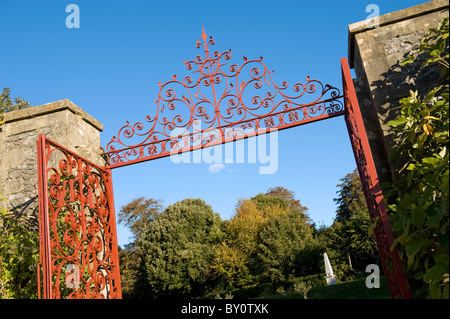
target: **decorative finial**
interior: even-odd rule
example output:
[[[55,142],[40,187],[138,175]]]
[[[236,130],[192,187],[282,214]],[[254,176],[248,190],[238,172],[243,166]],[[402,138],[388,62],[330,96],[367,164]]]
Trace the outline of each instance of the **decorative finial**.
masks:
[[[207,35],[206,34],[204,30],[204,28],[202,25],[202,34],[201,38],[202,38],[205,44],[206,44]]]

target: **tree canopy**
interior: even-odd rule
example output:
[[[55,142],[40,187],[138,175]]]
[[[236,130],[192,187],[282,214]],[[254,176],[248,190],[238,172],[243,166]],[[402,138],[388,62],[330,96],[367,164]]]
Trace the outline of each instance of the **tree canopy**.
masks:
[[[232,219],[223,221],[202,199],[187,199],[173,204],[163,210],[160,201],[143,197],[138,198],[121,208],[118,220],[131,228],[134,235],[134,243],[120,252],[124,297],[198,297],[216,293],[231,293],[237,289],[264,284],[276,284],[294,278],[307,278],[311,276],[324,277],[323,252],[327,250],[335,268],[343,280],[355,275],[354,268],[363,271],[368,263],[375,263],[377,255],[373,238],[369,234],[370,221],[357,174],[355,170],[343,178],[338,186],[338,197],[335,201],[342,204],[337,211],[334,224],[324,230],[317,230],[307,214],[308,209],[300,204],[300,200],[296,199],[293,192],[283,187],[275,187],[247,199],[238,200]]]
[[[338,205],[336,213],[336,221],[341,222],[347,221],[352,218],[353,214],[359,212],[368,212],[367,206],[357,170],[355,169],[354,171],[346,175],[344,178],[340,179],[341,183],[336,186],[340,188],[337,193],[338,197],[333,200]]]
[[[141,238],[142,233],[147,226],[161,213],[162,207],[161,200],[157,200],[150,198],[140,197],[135,199],[129,203],[121,207],[120,211],[118,215],[118,222],[130,228],[130,230],[133,234],[135,239]]]
[[[0,93],[0,125],[4,124],[3,123],[3,115],[6,113],[13,111],[22,109],[27,108],[33,106],[27,101],[19,97],[12,98],[10,94],[11,90],[10,88],[3,88],[3,93]]]
[[[168,207],[147,226],[138,245],[138,251],[143,257],[148,283],[155,295],[160,297],[169,296],[198,296],[203,294],[210,280],[211,269],[210,264],[215,256],[215,248],[222,240],[221,220],[218,214],[214,213],[211,207],[202,200],[198,199],[186,199]]]

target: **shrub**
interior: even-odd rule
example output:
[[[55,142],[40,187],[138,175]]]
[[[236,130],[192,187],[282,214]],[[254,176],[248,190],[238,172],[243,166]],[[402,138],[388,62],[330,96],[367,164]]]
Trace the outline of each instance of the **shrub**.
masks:
[[[390,194],[397,198],[388,205],[396,238],[394,243],[403,259],[412,294],[416,297],[449,298],[449,152],[448,148],[449,136],[449,86],[446,84],[435,87],[426,93],[410,90],[410,96],[400,100],[400,113],[396,119],[387,124],[393,127],[395,142],[391,157],[402,160],[403,168],[398,171],[399,181],[391,185]],[[421,66],[438,65],[442,67],[441,74],[448,84],[448,18],[445,18],[436,29],[431,29],[420,42],[419,53],[424,61]],[[418,56],[412,55],[402,63],[412,63]]]

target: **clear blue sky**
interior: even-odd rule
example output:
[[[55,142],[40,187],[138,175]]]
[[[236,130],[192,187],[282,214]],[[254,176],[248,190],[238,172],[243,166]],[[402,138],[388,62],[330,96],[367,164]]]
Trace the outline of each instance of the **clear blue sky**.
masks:
[[[143,121],[146,115],[154,115],[159,88],[156,83],[169,81],[173,74],[183,77],[189,74],[182,63],[203,52],[194,47],[201,34],[201,27],[216,40],[215,50],[224,51],[232,48],[232,63],[241,63],[244,55],[250,59],[264,56],[264,61],[270,70],[275,69],[274,80],[279,84],[286,79],[291,84],[305,81],[306,75],[341,88],[339,59],[347,56],[347,25],[366,19],[370,12],[366,12],[367,4],[375,3],[383,14],[425,2],[424,0],[340,1],[165,1],[72,0],[34,1],[0,0],[0,87],[11,87],[13,96],[24,97],[35,106],[67,98],[105,124],[101,139],[103,148],[126,121]],[[224,219],[230,219],[239,198],[249,198],[274,186],[282,186],[292,190],[303,205],[309,208],[309,215],[318,224],[330,225],[335,217],[335,198],[339,180],[356,167],[343,118],[339,117],[278,132],[278,171],[271,175],[258,174],[261,163],[225,164],[224,170],[211,174],[208,164],[174,164],[166,158],[117,169],[113,171],[116,210],[138,196],[147,196],[163,200],[165,206],[186,198],[203,198]],[[65,24],[67,4],[76,3],[80,9],[80,29],[68,29]],[[119,245],[127,244],[130,234],[124,227],[118,226]]]

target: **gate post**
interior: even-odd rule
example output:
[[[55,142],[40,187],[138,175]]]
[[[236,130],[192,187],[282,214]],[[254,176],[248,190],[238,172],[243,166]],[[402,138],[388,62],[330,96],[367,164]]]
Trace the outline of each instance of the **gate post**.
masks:
[[[375,166],[361,113],[349,68],[348,63],[346,58],[341,58],[341,65],[343,84],[345,115],[345,119],[361,182],[372,222],[376,224],[374,231],[378,249],[392,299],[409,299],[410,296],[401,260],[398,253],[397,248],[391,249],[394,241],[394,237]]]

